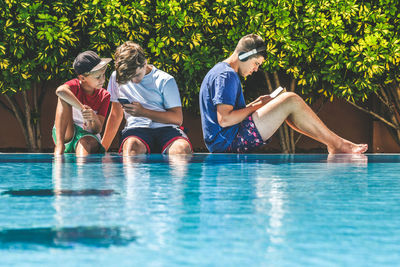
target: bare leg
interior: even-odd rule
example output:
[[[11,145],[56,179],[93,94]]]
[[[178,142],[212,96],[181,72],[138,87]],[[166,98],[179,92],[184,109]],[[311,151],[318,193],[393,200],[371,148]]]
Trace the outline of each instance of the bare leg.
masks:
[[[176,140],[169,145],[166,150],[169,155],[178,154],[191,154],[192,152],[191,147],[188,141],[182,138]]]
[[[135,137],[130,137],[124,142],[123,147],[123,156],[129,156],[141,154],[144,154],[148,152],[146,147],[143,143],[142,141]]]
[[[56,138],[56,143],[57,143],[55,147],[54,154],[59,155],[64,153],[64,144],[72,139],[74,133],[74,129],[72,115],[72,107],[67,103],[59,98],[57,105],[55,118]]]
[[[100,147],[99,143],[94,137],[90,136],[85,136],[79,140],[76,146],[76,156],[86,156],[90,154],[96,153],[98,152]]]
[[[192,156],[192,154],[173,154],[169,153],[168,158],[170,166],[171,175],[174,177],[178,178],[182,178],[187,174],[188,170],[188,164]]]
[[[272,100],[256,111],[254,112],[252,116],[256,126],[260,133],[264,141],[270,138],[285,120],[297,131],[327,145],[328,151],[331,154],[344,153],[352,153],[357,154],[364,153],[369,147],[365,144],[355,144],[345,139],[340,137],[330,130],[318,117],[304,101],[297,94],[288,92],[283,94]]]

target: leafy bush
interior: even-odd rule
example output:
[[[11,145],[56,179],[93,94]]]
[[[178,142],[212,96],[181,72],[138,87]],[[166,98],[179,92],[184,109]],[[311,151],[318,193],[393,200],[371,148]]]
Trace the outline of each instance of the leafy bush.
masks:
[[[81,51],[90,49],[105,57],[112,56],[116,47],[128,39],[141,44],[147,53],[149,62],[175,76],[181,91],[184,107],[197,111],[199,87],[206,72],[217,62],[229,56],[239,39],[245,34],[256,33],[266,38],[268,57],[264,65],[268,87],[272,88],[281,82],[278,73],[285,72],[290,78],[290,89],[302,93],[309,102],[320,96],[331,100],[335,97],[342,97],[375,116],[388,122],[392,128],[400,132],[399,123],[395,119],[399,111],[389,103],[400,103],[399,98],[391,99],[385,96],[398,87],[400,55],[399,32],[399,3],[394,0],[366,1],[346,0],[297,1],[293,0],[246,0],[242,1],[228,0],[207,1],[203,0],[160,0],[156,1],[146,0],[131,1],[121,0],[63,0],[49,1],[5,0],[0,3],[0,65],[0,90],[7,101],[2,106],[13,113],[21,125],[31,150],[40,150],[40,136],[39,125],[41,100],[48,80],[64,81],[73,77],[72,66],[73,59]],[[384,114],[377,114],[356,103],[367,99],[372,94],[377,94],[388,108]],[[24,103],[20,106],[15,99],[16,94],[23,94]],[[33,90],[33,101],[28,101],[26,90]]]

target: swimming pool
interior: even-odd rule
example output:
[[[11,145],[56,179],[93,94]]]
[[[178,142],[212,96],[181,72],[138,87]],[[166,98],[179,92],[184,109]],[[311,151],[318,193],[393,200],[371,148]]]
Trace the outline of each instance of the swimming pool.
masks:
[[[124,158],[116,154],[95,155],[84,158],[67,155],[62,159],[54,159],[51,154],[0,154],[0,253],[1,265],[30,266],[40,265],[75,266],[321,266],[396,266],[400,261],[400,155],[336,155],[246,155],[200,154],[172,157],[157,155]]]

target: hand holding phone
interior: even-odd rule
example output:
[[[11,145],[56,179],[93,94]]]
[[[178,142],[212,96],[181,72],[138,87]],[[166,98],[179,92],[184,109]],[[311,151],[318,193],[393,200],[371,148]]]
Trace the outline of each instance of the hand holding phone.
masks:
[[[270,95],[271,98],[275,98],[277,96],[281,93],[286,91],[286,89],[285,89],[280,86],[278,88],[273,91]]]
[[[119,103],[122,105],[126,104],[130,104],[130,101],[128,99],[122,98],[118,98]]]

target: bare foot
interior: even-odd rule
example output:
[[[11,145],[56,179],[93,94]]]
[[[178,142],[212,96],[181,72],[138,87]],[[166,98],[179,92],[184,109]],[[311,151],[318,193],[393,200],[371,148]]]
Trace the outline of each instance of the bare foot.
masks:
[[[328,150],[329,154],[361,154],[366,152],[368,148],[368,145],[366,144],[356,144],[349,141],[345,139],[342,139],[342,141],[340,145],[336,148],[332,147],[328,147]]]

